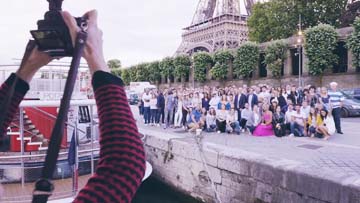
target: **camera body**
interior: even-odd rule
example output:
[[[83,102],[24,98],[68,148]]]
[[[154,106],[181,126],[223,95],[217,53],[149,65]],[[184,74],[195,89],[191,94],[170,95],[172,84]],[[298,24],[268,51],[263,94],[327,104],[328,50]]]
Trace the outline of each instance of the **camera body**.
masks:
[[[61,12],[62,8],[62,0],[47,0],[49,3],[49,10],[45,14],[44,20],[39,20],[37,23],[39,29],[30,31],[37,45],[39,50],[48,54],[53,57],[61,57],[72,56],[74,48],[72,42],[69,30],[63,19]],[[77,23],[80,28],[83,23],[86,23],[86,19],[79,17],[81,18],[75,18]]]

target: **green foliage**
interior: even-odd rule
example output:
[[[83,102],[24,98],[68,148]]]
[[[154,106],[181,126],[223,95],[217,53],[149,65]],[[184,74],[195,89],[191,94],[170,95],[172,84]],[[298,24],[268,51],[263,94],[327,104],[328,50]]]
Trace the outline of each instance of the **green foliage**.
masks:
[[[162,76],[167,77],[173,76],[174,72],[174,62],[173,58],[169,57],[167,57],[163,59],[160,63],[160,71]]]
[[[187,55],[181,55],[174,58],[173,64],[175,68],[174,72],[174,76],[179,77],[177,78],[186,77],[189,73],[190,68],[191,64],[191,61],[189,56]]]
[[[348,47],[351,51],[353,55],[353,63],[354,67],[359,68],[360,68],[360,17],[357,17],[353,25],[354,31],[347,41],[347,49]]]
[[[226,50],[222,51],[220,51],[215,53],[214,56],[214,61],[215,63],[226,64],[232,63],[234,59],[234,57],[231,53],[230,51]]]
[[[215,66],[211,69],[211,74],[215,79],[219,80],[226,79],[228,72],[228,67],[233,63],[234,57],[231,53],[230,51],[226,50],[222,51],[220,51],[215,53],[213,57],[214,59]]]
[[[259,61],[259,45],[253,42],[247,42],[242,45],[242,46],[241,45],[237,51],[237,54],[234,61],[234,71],[235,75],[240,78],[241,76],[245,78],[250,78],[251,73],[252,73],[257,66]]]
[[[107,64],[111,71],[111,73],[117,76],[121,76],[121,61],[117,59],[111,59],[113,60],[109,60],[107,63]]]
[[[112,59],[108,61],[107,64],[110,69],[117,69],[121,68],[121,61],[117,59]]]
[[[156,62],[149,63],[147,69],[148,67],[149,75],[149,80],[153,83],[160,82],[161,80],[160,67],[160,63],[158,61],[154,61]]]
[[[341,15],[346,8],[348,0],[315,0],[311,1],[297,0],[273,0],[262,3],[256,3],[253,8],[253,13],[248,20],[248,24],[250,33],[249,34],[250,40],[258,42],[262,42],[290,37],[297,32],[298,26],[299,16],[301,13],[302,19],[302,24],[303,28],[306,28],[318,25],[320,23],[324,23],[332,25],[336,27],[340,25],[340,20]]]
[[[337,37],[338,39],[337,33],[334,27],[329,25],[321,24],[317,26],[310,28],[305,31],[305,46],[306,54],[308,58],[309,71],[311,75],[322,75],[325,70],[332,67],[334,64],[338,62],[338,56],[334,52],[336,48],[337,44]]]
[[[129,85],[131,81],[130,73],[130,69],[124,69],[122,72],[121,77],[125,85]]]
[[[267,66],[267,67],[272,73],[273,77],[278,78],[282,77],[281,76],[281,71],[283,66],[284,60],[285,62],[286,56],[287,45],[284,41],[280,40],[277,40],[279,41],[274,41],[269,44],[265,51],[265,61],[264,61]]]
[[[111,69],[111,73],[119,77],[121,77],[122,73],[122,69],[118,68],[119,69]]]
[[[137,82],[137,70],[136,66],[133,66],[129,68],[130,81],[133,82]]]
[[[213,60],[210,54],[206,52],[202,52],[195,54],[193,60],[193,64],[195,69],[195,74],[194,76],[196,81],[201,82],[205,82],[206,80],[206,73],[208,68],[212,66],[213,62]]]
[[[214,79],[219,80],[227,79],[226,78],[228,72],[228,69],[226,65],[224,64],[220,64],[218,61],[213,68],[212,68],[210,72]]]
[[[149,81],[149,74],[148,65],[147,63],[144,63],[137,65],[136,70],[137,68],[136,73],[136,80],[141,82],[144,81]]]

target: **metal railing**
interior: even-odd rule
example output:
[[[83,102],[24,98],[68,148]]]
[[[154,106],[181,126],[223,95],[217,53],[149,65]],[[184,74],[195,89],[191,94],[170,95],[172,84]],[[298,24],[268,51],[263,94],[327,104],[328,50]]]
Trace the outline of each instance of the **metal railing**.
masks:
[[[4,193],[0,198],[0,202],[30,202],[31,200],[34,183],[40,176],[46,154],[46,151],[25,152],[24,127],[24,108],[53,107],[59,107],[61,101],[24,101],[20,104],[19,123],[19,135],[21,148],[21,152],[5,152],[0,155],[0,181],[3,185]],[[89,124],[90,132],[89,142],[76,146],[75,164],[71,167],[68,162],[68,149],[62,149],[59,155],[57,166],[54,176],[55,189],[53,198],[64,198],[74,196],[83,185],[86,184],[87,180],[94,172],[98,158],[99,150],[98,141],[95,130],[98,126],[94,113],[96,114],[96,105],[95,100],[80,100],[76,101],[72,101],[70,107],[89,106],[90,110],[90,116],[91,120]],[[84,131],[80,131],[76,117],[75,123],[68,122],[68,127],[74,128],[76,137],[81,133],[85,133]]]

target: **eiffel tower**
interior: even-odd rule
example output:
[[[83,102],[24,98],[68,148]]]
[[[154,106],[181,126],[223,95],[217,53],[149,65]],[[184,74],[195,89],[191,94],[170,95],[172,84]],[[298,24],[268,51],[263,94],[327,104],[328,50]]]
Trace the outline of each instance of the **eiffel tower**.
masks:
[[[243,43],[248,40],[248,34],[247,19],[251,12],[251,9],[256,0],[199,0],[196,12],[193,18],[191,25],[183,29],[186,31],[182,35],[182,42],[175,54],[175,55],[186,54],[191,55],[196,52],[203,51],[212,53],[222,49],[234,49],[238,47]],[[241,8],[246,9],[247,14],[241,14]],[[240,5],[242,1],[244,5]]]

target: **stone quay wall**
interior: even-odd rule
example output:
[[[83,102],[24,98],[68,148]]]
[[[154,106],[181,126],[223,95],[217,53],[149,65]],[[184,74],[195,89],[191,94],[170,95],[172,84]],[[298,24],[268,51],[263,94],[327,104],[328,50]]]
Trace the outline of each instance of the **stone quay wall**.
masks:
[[[282,159],[270,159],[262,155],[238,149],[230,148],[220,145],[209,143],[205,143],[202,150],[207,163],[210,176],[219,194],[222,203],[360,203],[360,183],[354,182],[354,179],[344,174],[335,174],[331,171],[322,170],[320,171],[313,170],[299,162]],[[148,160],[154,167],[153,175],[177,190],[208,203],[216,202],[214,194],[209,179],[209,175],[203,164],[200,154],[199,146],[192,137],[175,136],[174,134],[159,135],[159,131],[143,130],[139,131],[147,135],[145,142],[145,146]]]

